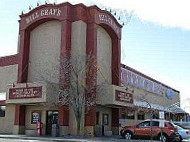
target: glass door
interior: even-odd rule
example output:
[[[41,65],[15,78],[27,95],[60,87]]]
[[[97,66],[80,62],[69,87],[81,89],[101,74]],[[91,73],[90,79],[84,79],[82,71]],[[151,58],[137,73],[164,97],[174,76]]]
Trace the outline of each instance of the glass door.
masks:
[[[52,124],[57,124],[58,122],[58,111],[56,110],[48,110],[46,114],[46,119],[47,117],[46,122],[46,134],[49,135],[51,134],[52,128]]]

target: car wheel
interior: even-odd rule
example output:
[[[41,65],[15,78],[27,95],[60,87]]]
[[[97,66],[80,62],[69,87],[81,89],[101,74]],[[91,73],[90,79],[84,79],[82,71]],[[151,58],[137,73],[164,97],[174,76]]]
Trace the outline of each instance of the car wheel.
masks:
[[[158,139],[162,142],[167,142],[168,140],[167,136],[165,134],[161,135],[163,136],[159,135]]]
[[[131,140],[132,138],[132,133],[130,132],[125,132],[124,134],[124,138],[128,140]]]
[[[178,142],[182,142],[183,140],[183,139],[180,135],[180,141]]]

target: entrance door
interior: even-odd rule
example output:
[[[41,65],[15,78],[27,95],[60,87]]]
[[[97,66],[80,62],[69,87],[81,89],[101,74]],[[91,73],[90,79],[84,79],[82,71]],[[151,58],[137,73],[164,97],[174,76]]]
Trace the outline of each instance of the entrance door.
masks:
[[[48,112],[47,110],[46,116],[47,120],[46,118],[46,134],[51,134],[52,126],[52,124],[57,124],[58,120],[58,111],[56,110],[51,111],[53,110],[49,110]]]

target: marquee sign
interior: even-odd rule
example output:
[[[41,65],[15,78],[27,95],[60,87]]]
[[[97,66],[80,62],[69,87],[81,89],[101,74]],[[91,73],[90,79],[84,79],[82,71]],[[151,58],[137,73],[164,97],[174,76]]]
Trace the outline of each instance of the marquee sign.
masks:
[[[160,95],[163,95],[165,92],[166,89],[168,89],[161,84],[146,78],[141,76],[140,75],[133,72],[124,68],[121,68],[121,79],[122,83],[134,86],[134,87],[143,89],[150,92]]]
[[[26,18],[26,23],[28,24],[37,19],[41,17],[49,16],[53,16],[60,17],[61,15],[61,10],[58,8],[48,8],[44,9],[41,9],[41,10],[34,13],[30,15]]]
[[[131,103],[132,105],[133,101],[133,95],[129,93],[120,91],[118,90],[116,90],[115,93],[115,100],[118,101],[127,103]]]
[[[35,87],[19,88],[10,88],[9,91],[9,99],[21,99],[36,98],[41,98],[42,96],[42,88],[41,86],[39,87]]]
[[[96,18],[99,22],[107,24],[114,29],[114,30],[119,36],[121,33],[121,29],[113,18],[109,15],[105,13],[101,13],[97,14],[97,17]]]

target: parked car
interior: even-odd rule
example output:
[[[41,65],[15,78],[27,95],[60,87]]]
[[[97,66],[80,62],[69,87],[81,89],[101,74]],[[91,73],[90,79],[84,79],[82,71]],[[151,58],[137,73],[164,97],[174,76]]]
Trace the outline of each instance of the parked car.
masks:
[[[180,140],[182,141],[184,139],[190,139],[190,130],[186,129],[183,128],[177,125],[173,125],[177,128],[177,132],[178,132],[180,136]]]
[[[161,135],[161,127],[159,127],[161,122],[161,120],[156,119],[152,119],[152,138],[155,139],[162,140],[163,142],[172,141],[180,141],[180,137],[178,133],[177,132],[177,128],[175,128],[173,124],[168,121],[164,120],[164,128],[162,130],[163,133]],[[151,130],[150,123],[150,119],[142,122],[137,125],[133,126],[126,126],[121,129],[120,133],[122,137],[129,140],[133,138],[150,138],[151,136]]]

